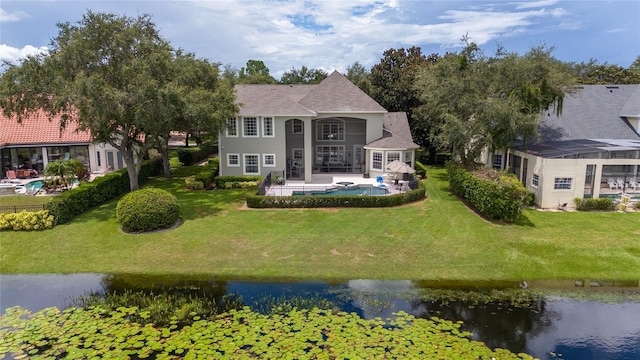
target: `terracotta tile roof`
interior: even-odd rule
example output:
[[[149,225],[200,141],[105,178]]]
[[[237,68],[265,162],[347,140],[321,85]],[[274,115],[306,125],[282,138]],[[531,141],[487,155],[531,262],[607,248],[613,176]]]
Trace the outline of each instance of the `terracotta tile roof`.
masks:
[[[7,117],[0,111],[0,147],[20,145],[57,144],[65,144],[90,143],[91,139],[89,131],[77,131],[77,126],[73,123],[68,124],[64,130],[60,132],[60,116],[54,117],[50,120],[48,115],[44,111],[39,110],[23,118],[22,123],[18,123],[16,116],[11,118]]]

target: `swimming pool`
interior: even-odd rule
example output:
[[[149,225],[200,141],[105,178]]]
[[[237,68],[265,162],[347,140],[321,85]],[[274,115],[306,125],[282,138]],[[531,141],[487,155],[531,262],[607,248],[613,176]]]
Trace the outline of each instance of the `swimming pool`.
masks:
[[[383,196],[388,195],[388,190],[384,188],[381,188],[369,185],[357,185],[353,186],[344,186],[344,188],[338,187],[320,191],[293,191],[292,196],[357,196],[361,195],[368,196]]]
[[[43,188],[43,182],[40,180],[36,180],[28,182],[24,185],[27,193],[32,193],[39,190]],[[74,179],[72,183],[72,186],[78,184],[78,180]]]

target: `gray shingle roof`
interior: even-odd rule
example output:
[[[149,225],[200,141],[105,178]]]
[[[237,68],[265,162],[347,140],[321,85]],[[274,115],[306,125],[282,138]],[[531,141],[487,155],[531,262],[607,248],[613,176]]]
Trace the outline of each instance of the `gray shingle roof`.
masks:
[[[315,116],[320,112],[371,112],[386,113],[385,109],[345,77],[336,71],[323,80],[320,84],[312,85],[235,85],[236,101],[241,106],[239,115],[243,116],[266,115]]]
[[[377,112],[384,113],[386,110],[349,80],[337,71],[334,71],[299,102],[306,107],[314,110],[318,112]]]
[[[413,142],[409,126],[407,117],[405,112],[395,112],[391,113],[386,113],[383,120],[384,126],[384,134],[382,138],[373,141],[365,146],[366,148],[389,149],[417,149],[421,147]]]
[[[594,139],[627,139],[636,140],[640,137],[622,116],[640,114],[640,85],[584,85],[578,93],[565,96],[562,113],[560,117],[555,116],[552,111],[541,116],[541,125],[540,130],[543,142],[563,140]]]

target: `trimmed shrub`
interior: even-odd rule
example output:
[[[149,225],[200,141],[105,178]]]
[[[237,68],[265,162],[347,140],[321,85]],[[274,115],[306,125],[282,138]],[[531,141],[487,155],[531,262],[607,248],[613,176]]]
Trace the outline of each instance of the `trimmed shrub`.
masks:
[[[194,190],[203,190],[204,188],[204,183],[201,181],[196,180],[196,175],[185,178],[185,184],[187,189]]]
[[[311,208],[334,207],[391,207],[417,201],[424,199],[426,193],[426,189],[423,183],[419,182],[419,188],[403,193],[385,196],[261,196],[257,194],[248,195],[246,199],[248,208]]]
[[[219,176],[214,179],[217,189],[233,189],[246,188],[258,185],[263,178],[262,176]]]
[[[579,198],[575,198],[574,201],[576,205],[576,209],[579,211],[609,211],[613,210],[614,206],[613,200],[609,198],[591,198],[585,199]]]
[[[57,196],[47,203],[47,209],[51,215],[55,217],[55,225],[67,223],[76,216],[91,208],[130,191],[130,187],[128,175],[126,169],[122,169],[97,178],[93,182],[80,184],[77,188],[67,191]],[[141,167],[139,175],[139,184],[142,185],[147,182],[149,178],[162,173],[162,159],[155,159],[144,162]]]
[[[427,177],[427,168],[425,165],[418,161],[416,161],[415,164],[415,168],[416,172],[415,175],[420,178],[426,179]]]
[[[18,213],[0,213],[0,231],[8,230],[21,231],[28,231],[41,230],[53,228],[54,224],[54,218],[47,210],[43,210],[34,212],[29,212],[25,210]]]
[[[170,227],[174,225],[179,216],[179,207],[177,198],[173,195],[165,190],[153,188],[148,188],[130,192],[124,196],[118,202],[116,209],[116,215],[124,230],[130,232],[141,232]]]
[[[178,150],[178,158],[181,163],[185,166],[189,166],[199,162],[205,159],[211,155],[217,153],[219,147],[211,141],[202,143],[199,147],[195,148],[186,148]]]
[[[470,205],[483,215],[491,219],[512,222],[516,220],[520,216],[522,208],[528,198],[528,192],[513,174],[480,167],[473,172],[468,171],[459,164],[450,161],[447,166],[449,178],[450,189],[467,200]]]

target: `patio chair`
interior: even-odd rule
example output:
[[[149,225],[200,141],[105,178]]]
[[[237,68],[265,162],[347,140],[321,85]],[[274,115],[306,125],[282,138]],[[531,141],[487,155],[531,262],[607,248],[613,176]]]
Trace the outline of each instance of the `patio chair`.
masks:
[[[618,189],[618,183],[612,178],[608,178],[607,181],[607,183],[610,189]]]
[[[15,170],[8,170],[6,173],[8,179],[11,180],[16,180],[17,178],[17,176]]]
[[[633,180],[629,180],[627,189],[629,189],[633,188],[634,191],[637,191],[637,187],[640,186],[640,184],[634,180],[632,179]]]

